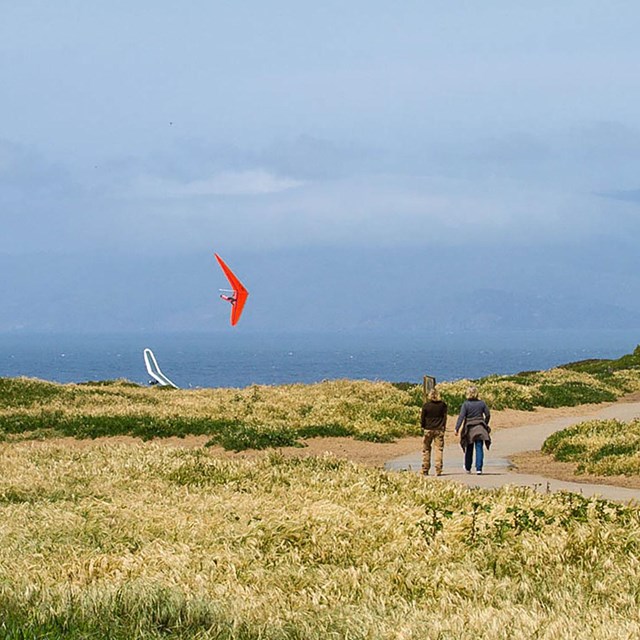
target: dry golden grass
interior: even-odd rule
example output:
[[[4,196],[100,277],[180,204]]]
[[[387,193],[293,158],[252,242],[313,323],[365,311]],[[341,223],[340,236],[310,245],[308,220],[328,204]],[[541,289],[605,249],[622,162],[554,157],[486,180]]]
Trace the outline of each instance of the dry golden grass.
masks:
[[[419,408],[422,402],[422,391],[419,385],[395,385],[385,382],[337,380],[308,385],[252,386],[241,389],[176,390],[139,387],[123,381],[106,384],[61,385],[26,379],[0,379],[0,436],[9,440],[67,435],[90,437],[130,434],[144,438],[210,434],[211,443],[235,450],[289,446],[308,438],[347,436],[375,442],[384,442],[419,434]],[[614,400],[626,393],[640,390],[640,369],[624,370],[599,375],[562,369],[506,376],[489,376],[477,382],[481,395],[492,409],[511,408],[529,410],[539,406],[549,407],[570,406]],[[440,383],[439,387],[451,413],[457,413],[471,380]]]
[[[468,386],[472,384],[477,385],[481,397],[493,408],[532,409],[539,406],[550,407],[572,406],[582,404],[612,401],[626,394],[640,391],[640,369],[630,369],[618,370],[606,375],[574,371],[562,368],[556,368],[544,371],[530,372],[513,375],[494,375],[485,377],[478,381],[463,379],[452,382],[445,382],[438,385],[444,396],[457,399],[459,403],[465,397]]]
[[[544,442],[543,451],[550,453],[559,461],[577,463],[576,472],[586,472],[601,476],[640,476],[640,418],[629,422],[623,422],[616,420],[596,420],[586,421],[552,435]]]
[[[411,474],[389,474],[329,457],[300,460],[272,456],[258,461],[219,460],[205,450],[186,450],[149,444],[123,445],[96,444],[73,450],[52,444],[4,444],[0,446],[0,609],[5,613],[5,629],[46,630],[50,637],[122,637],[274,638],[463,638],[471,633],[478,639],[583,637],[596,638],[632,638],[640,635],[640,514],[635,510],[575,496],[540,495],[528,490],[509,488],[490,493],[470,491],[456,485],[427,482]]]
[[[417,424],[415,407],[410,395],[385,382],[337,380],[308,385],[300,384],[277,386],[252,386],[241,389],[224,389],[178,390],[137,387],[123,381],[107,385],[54,385],[54,393],[35,398],[32,402],[21,405],[6,405],[0,409],[0,419],[20,414],[28,420],[43,415],[82,417],[111,416],[148,416],[155,419],[171,421],[178,418],[215,420],[277,431],[310,431],[311,436],[315,428],[338,428],[355,435],[361,434],[371,439],[395,437],[415,431]],[[37,381],[24,380],[25,385]]]

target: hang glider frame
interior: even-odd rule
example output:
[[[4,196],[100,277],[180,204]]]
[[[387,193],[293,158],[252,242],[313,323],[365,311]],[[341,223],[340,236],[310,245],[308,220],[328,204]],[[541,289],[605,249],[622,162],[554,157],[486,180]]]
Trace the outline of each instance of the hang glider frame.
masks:
[[[172,382],[168,377],[163,374],[158,365],[156,358],[151,349],[145,347],[143,354],[146,369],[149,375],[154,379],[156,383],[162,386],[170,386],[177,389],[180,388]]]

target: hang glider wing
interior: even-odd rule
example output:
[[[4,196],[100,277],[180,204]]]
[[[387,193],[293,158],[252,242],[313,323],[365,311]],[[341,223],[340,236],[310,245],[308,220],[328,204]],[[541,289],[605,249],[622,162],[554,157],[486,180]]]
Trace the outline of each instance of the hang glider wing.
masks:
[[[235,326],[239,320],[242,313],[247,298],[249,294],[245,287],[221,258],[218,254],[214,254],[219,264],[226,276],[232,288],[232,296],[222,296],[231,303],[232,307],[231,312],[231,325]]]
[[[153,379],[152,384],[158,384],[162,386],[170,386],[175,388],[179,388],[174,383],[163,374],[159,367],[156,359],[151,349],[145,347],[143,354],[146,369],[148,373]]]

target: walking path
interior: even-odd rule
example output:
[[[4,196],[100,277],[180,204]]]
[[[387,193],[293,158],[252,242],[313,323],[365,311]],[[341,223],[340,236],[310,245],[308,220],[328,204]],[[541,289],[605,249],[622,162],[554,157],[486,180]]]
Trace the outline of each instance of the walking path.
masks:
[[[587,497],[596,495],[606,499],[628,502],[640,502],[640,490],[613,486],[562,481],[537,475],[519,474],[513,470],[509,457],[517,453],[539,450],[546,438],[555,432],[586,420],[615,418],[625,422],[640,417],[640,402],[620,402],[599,410],[579,416],[557,418],[548,422],[507,429],[495,430],[492,434],[493,441],[490,452],[485,452],[483,475],[467,474],[462,467],[463,453],[458,443],[446,446],[444,452],[444,467],[442,476],[433,480],[455,481],[476,487],[493,488],[507,485],[528,486],[544,492],[561,490],[579,493]],[[389,470],[420,472],[422,455],[420,451],[391,460],[384,465]]]

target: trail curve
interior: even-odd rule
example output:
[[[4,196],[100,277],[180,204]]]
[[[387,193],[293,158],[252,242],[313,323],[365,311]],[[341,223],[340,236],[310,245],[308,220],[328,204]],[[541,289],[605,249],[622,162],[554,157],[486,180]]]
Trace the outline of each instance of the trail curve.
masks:
[[[440,481],[454,481],[474,487],[495,488],[507,485],[527,486],[543,492],[560,491],[569,491],[582,494],[586,497],[597,496],[615,501],[640,503],[640,489],[633,489],[608,485],[564,481],[539,475],[519,474],[513,467],[510,458],[516,454],[540,449],[546,438],[558,431],[587,420],[619,419],[625,422],[640,417],[640,402],[619,402],[583,415],[556,418],[546,422],[498,430],[492,433],[493,442],[491,449],[485,456],[483,475],[467,474],[462,467],[463,454],[458,444],[445,445],[443,474],[438,478],[429,476],[429,480]],[[386,470],[421,472],[421,451],[390,460],[384,466]]]

